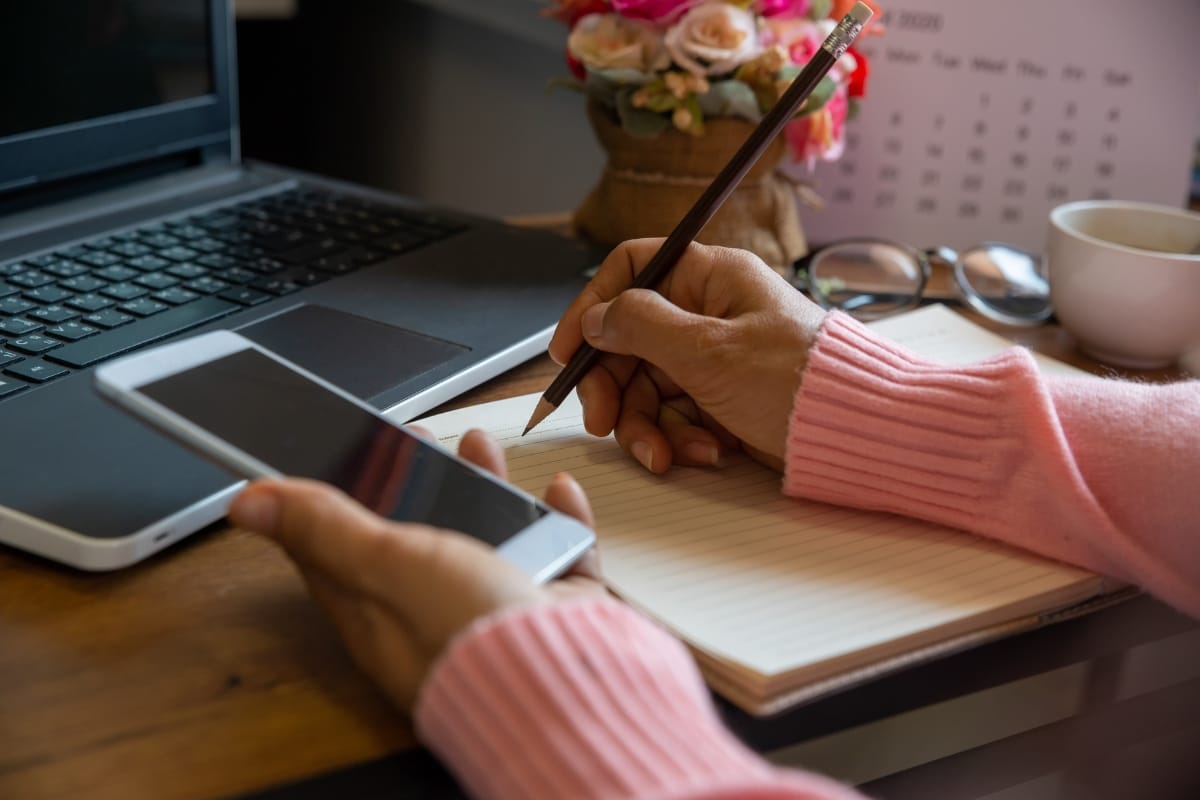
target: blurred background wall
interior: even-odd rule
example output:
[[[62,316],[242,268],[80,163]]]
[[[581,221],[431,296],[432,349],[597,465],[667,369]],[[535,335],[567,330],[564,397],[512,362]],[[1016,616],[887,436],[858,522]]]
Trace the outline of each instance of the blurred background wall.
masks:
[[[557,22],[541,18],[539,0],[241,0],[237,3],[243,155],[337,176],[492,216],[568,211],[577,206],[598,176],[604,160],[584,118],[582,96],[565,89],[547,90],[548,80],[568,74],[562,54],[566,33]]]

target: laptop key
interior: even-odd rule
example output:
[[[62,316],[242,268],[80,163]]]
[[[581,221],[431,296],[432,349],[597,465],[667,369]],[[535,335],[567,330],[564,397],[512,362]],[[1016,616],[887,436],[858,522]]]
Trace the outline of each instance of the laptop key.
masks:
[[[248,306],[253,306],[271,299],[273,296],[266,293],[245,287],[236,287],[220,292],[219,297]]]
[[[121,265],[113,265],[95,271],[94,273],[97,277],[114,282],[121,282],[129,280],[137,276],[137,271]]]
[[[73,296],[73,293],[56,286],[48,285],[23,293],[25,298],[44,304],[54,304]]]
[[[193,260],[201,256],[199,251],[183,246],[175,246],[158,251],[158,255],[163,258],[169,259],[176,262],[185,262]]]
[[[30,355],[36,355],[59,346],[63,342],[36,333],[10,340],[7,346],[18,352]]]
[[[187,289],[204,294],[215,294],[224,290],[230,288],[230,284],[209,276],[202,276],[183,284]]]
[[[60,281],[59,285],[65,288],[78,293],[88,293],[93,292],[108,285],[105,281],[100,280],[89,275],[81,275]]]
[[[77,260],[81,262],[97,268],[113,266],[121,262],[121,258],[112,253],[101,251],[96,251],[79,256]]]
[[[0,333],[4,333],[11,336],[21,336],[44,327],[40,324],[20,317],[13,317],[6,319],[0,320]]]
[[[3,366],[23,358],[20,354],[14,353],[1,348],[0,349],[0,366]]]
[[[34,304],[17,297],[9,297],[0,300],[0,315],[16,315],[21,314],[35,307]]]
[[[129,283],[117,283],[100,290],[100,293],[119,301],[129,301],[148,294],[149,290],[144,287]]]
[[[38,359],[28,359],[5,368],[5,372],[17,377],[36,383],[41,383],[66,374],[68,370],[56,364],[50,364]]]
[[[181,279],[187,280],[200,277],[205,275],[210,271],[206,268],[193,263],[182,263],[164,270],[167,273]]]
[[[79,309],[85,312],[94,312],[110,306],[114,304],[113,300],[94,294],[84,294],[66,301],[66,305]]]
[[[148,273],[136,279],[135,283],[153,290],[162,290],[176,285],[180,282],[179,279],[168,274],[160,272]]]
[[[56,259],[43,266],[44,271],[55,275],[61,278],[72,278],[83,275],[91,270],[90,268],[77,262],[64,259]]]
[[[74,318],[80,315],[79,311],[60,305],[55,304],[42,307],[30,312],[28,316],[45,323],[54,324],[60,323]]]
[[[304,287],[291,280],[283,278],[264,278],[249,284],[249,288],[267,292],[271,294],[280,296],[292,293]]]
[[[126,263],[131,267],[144,272],[150,272],[157,271],[170,266],[172,262],[151,254],[149,254],[130,259]]]
[[[43,272],[34,270],[30,270],[8,278],[8,283],[19,285],[28,289],[36,288],[54,282],[56,278]]]
[[[44,332],[49,335],[65,341],[76,341],[99,333],[99,328],[84,324],[78,321],[69,321],[46,328]]]
[[[20,383],[2,378],[0,378],[0,398],[21,390],[27,387],[28,384],[24,383]]]
[[[118,254],[127,258],[134,258],[147,255],[153,252],[151,248],[136,242],[130,241],[116,243],[113,247],[109,248],[111,252]]]
[[[159,302],[148,297],[145,297],[121,304],[118,308],[141,317],[146,317],[166,311],[169,307],[167,304]]]
[[[198,299],[201,295],[181,287],[176,286],[161,291],[155,292],[152,296],[158,300],[173,305],[182,305]]]
[[[141,320],[136,323],[113,329],[65,346],[47,354],[47,358],[55,362],[73,367],[85,367],[121,353],[195,326],[217,319],[241,308],[237,305],[214,297],[205,297],[191,303],[170,309]]]
[[[133,322],[136,318],[130,314],[126,314],[111,308],[105,309],[83,317],[83,321],[91,325],[107,329],[115,328]]]
[[[20,289],[4,282],[0,280],[0,298],[6,297],[18,293]]]
[[[213,273],[213,277],[220,279],[232,284],[244,284],[259,277],[256,273],[239,267],[223,270]]]

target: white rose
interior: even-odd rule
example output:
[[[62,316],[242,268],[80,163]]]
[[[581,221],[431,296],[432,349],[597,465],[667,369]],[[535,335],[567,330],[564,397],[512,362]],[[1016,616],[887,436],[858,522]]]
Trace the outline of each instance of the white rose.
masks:
[[[669,57],[664,49],[660,33],[652,26],[641,21],[622,17],[615,14],[591,14],[580,19],[569,35],[567,45],[568,51],[588,69],[631,69],[647,72],[660,70],[669,66]]]
[[[692,8],[665,34],[664,43],[674,62],[691,73],[700,76],[726,74],[758,55],[761,49],[754,15],[745,9],[723,2],[713,2]]]

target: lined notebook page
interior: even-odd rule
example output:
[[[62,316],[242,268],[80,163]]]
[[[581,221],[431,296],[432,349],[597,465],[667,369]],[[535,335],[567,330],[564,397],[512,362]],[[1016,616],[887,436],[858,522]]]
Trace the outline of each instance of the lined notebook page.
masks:
[[[720,469],[671,468],[665,476],[653,476],[624,454],[611,438],[598,439],[583,432],[579,405],[574,395],[526,438],[519,435],[537,398],[536,394],[460,410],[420,421],[448,445],[469,426],[490,430],[507,449],[511,481],[539,497],[555,472],[568,471],[585,487],[596,513],[603,572],[614,590],[698,648],[766,678],[811,667],[817,676],[823,663],[845,669],[854,654],[878,658],[974,629],[984,618],[997,623],[996,612],[1027,614],[1087,597],[1097,588],[1094,576],[956,531],[887,514],[860,511],[782,497],[779,475],[748,459],[736,458]],[[985,357],[1009,344],[936,305],[877,326],[923,353],[947,360]]]

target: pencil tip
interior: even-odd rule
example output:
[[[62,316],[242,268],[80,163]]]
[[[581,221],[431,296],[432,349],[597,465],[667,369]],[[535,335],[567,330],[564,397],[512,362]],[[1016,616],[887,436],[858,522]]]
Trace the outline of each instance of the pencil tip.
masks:
[[[539,400],[537,405],[522,435],[523,436],[529,432],[553,412],[556,406],[549,402],[543,395]]]

